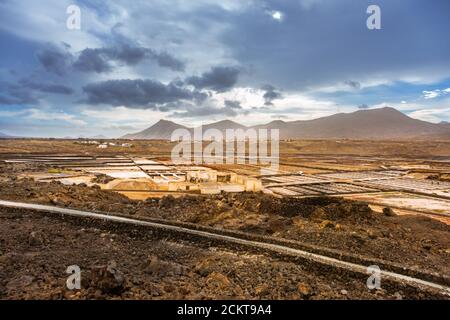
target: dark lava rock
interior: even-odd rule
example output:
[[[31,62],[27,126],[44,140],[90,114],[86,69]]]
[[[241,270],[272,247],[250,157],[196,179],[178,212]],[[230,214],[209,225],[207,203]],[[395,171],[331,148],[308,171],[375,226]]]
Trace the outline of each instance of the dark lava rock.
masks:
[[[32,276],[25,275],[18,278],[16,278],[10,281],[6,284],[6,288],[9,290],[16,290],[21,289],[29,285],[33,282],[34,278],[33,276]]]
[[[102,266],[94,267],[91,271],[90,286],[95,288],[101,290],[102,293],[111,294],[120,294],[124,291],[125,287],[124,286],[125,282],[124,275],[117,269],[117,265],[115,261],[110,261],[106,266]]]
[[[383,207],[383,214],[386,216],[390,216],[388,217],[394,216],[396,215],[393,210],[389,207],[385,207],[384,209]]]
[[[28,241],[28,242],[30,246],[39,246],[45,243],[45,237],[43,233],[35,231],[33,231],[29,234]]]

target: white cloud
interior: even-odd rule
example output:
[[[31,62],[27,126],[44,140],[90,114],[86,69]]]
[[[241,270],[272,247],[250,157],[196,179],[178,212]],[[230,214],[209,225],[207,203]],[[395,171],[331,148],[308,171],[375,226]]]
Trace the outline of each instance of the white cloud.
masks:
[[[0,111],[0,117],[17,117],[21,118],[34,120],[53,121],[63,121],[70,124],[78,126],[85,126],[87,123],[83,120],[80,119],[74,115],[68,114],[64,112],[56,112],[49,110],[46,111],[34,108],[29,108],[31,109],[26,109],[18,111]]]
[[[105,122],[112,126],[117,126],[123,124],[132,125],[138,129],[142,129],[148,127],[152,124],[156,122],[160,119],[165,117],[167,114],[157,111],[147,109],[138,109],[128,108],[124,106],[114,107],[102,109],[86,109],[81,111],[81,114],[90,120]]]
[[[278,21],[282,21],[284,17],[284,14],[282,12],[278,11],[273,11],[272,10],[271,15],[273,19]]]
[[[349,85],[347,81],[341,81],[343,82],[336,83],[329,85],[321,85],[313,87],[308,92],[315,93],[313,92],[320,93],[325,93],[348,92],[354,92],[355,88]],[[359,85],[357,90],[361,90],[365,89],[385,85],[383,86],[387,86],[393,84],[393,81],[386,78],[377,78],[373,77],[369,79],[353,79],[353,81],[358,83]]]
[[[246,125],[252,125],[266,123],[274,120],[274,116],[280,116],[285,120],[289,121],[298,120],[307,120],[330,115],[340,112],[350,112],[355,111],[355,106],[349,105],[341,105],[332,101],[316,99],[310,96],[293,92],[282,92],[283,98],[278,100],[274,100],[272,106],[264,106],[265,101],[263,97],[265,90],[243,87],[233,89],[228,92],[212,95],[217,104],[222,105],[225,100],[232,100],[239,101],[244,110],[250,111],[248,114],[239,114],[237,121]]]
[[[433,99],[446,94],[450,93],[450,88],[446,88],[448,89],[442,89],[444,90],[437,89],[430,91],[423,91],[423,98],[426,99]]]
[[[12,1],[0,2],[0,10],[4,13],[1,28],[20,36],[35,41],[59,43],[63,42],[70,43],[73,49],[77,51],[84,49],[89,46],[96,47],[101,45],[97,37],[90,31],[95,29],[97,34],[110,31],[110,26],[114,25],[115,16],[99,17],[96,13],[84,6],[81,7],[81,30],[69,30],[66,26],[66,21],[69,16],[66,12],[67,7],[73,4],[73,1],[67,0],[48,0],[44,3],[40,1],[39,2],[20,0]]]
[[[75,116],[64,112],[47,112],[42,110],[31,108],[33,109],[29,109],[25,110],[26,114],[26,118],[35,120],[54,121],[64,121],[71,124],[78,126],[85,126],[87,123],[83,120],[79,119]]]
[[[421,92],[423,93],[423,98],[426,99],[433,99],[440,96],[441,95],[441,91],[439,90],[434,90],[432,91],[425,91]]]
[[[213,94],[213,99],[215,99],[219,104],[223,105],[225,100],[239,101],[242,107],[247,108],[255,107],[263,105],[265,101],[263,97],[265,91],[248,87],[239,87],[229,90],[231,91],[221,93]]]
[[[0,117],[4,118],[11,117],[15,117],[24,115],[27,112],[22,110],[23,111],[0,111]]]
[[[450,112],[450,108],[445,108],[447,109],[423,109],[419,110],[409,113],[409,116],[413,118],[435,123],[439,123],[440,122],[444,119],[446,119],[445,115],[448,115]]]
[[[317,100],[311,97],[300,94],[288,92],[283,92],[283,99],[275,100],[273,106],[264,106],[264,90],[245,87],[237,87],[228,92],[218,93],[213,93],[206,105],[217,108],[222,108],[227,100],[238,101],[242,108],[234,118],[223,114],[214,114],[203,117],[194,117],[189,119],[189,121],[179,118],[171,119],[170,115],[174,110],[164,112],[147,109],[138,109],[128,108],[124,106],[99,109],[94,109],[84,106],[80,112],[82,117],[87,121],[97,123],[107,123],[111,128],[115,127],[114,134],[122,134],[132,132],[129,128],[125,129],[120,129],[121,126],[133,127],[137,131],[144,129],[152,125],[160,119],[174,120],[176,122],[190,127],[221,120],[228,118],[236,121],[245,125],[252,125],[266,123],[274,120],[274,116],[280,116],[285,120],[289,121],[305,119],[312,119],[333,114],[337,112],[350,112],[355,111],[355,106],[346,105],[338,105],[331,101]]]
[[[392,102],[385,102],[371,106],[371,109],[374,108],[392,107],[404,113],[413,118],[425,121],[436,123],[446,120],[448,121],[450,118],[450,99],[445,100],[439,101],[439,105],[433,104],[428,104],[408,102],[399,104]]]

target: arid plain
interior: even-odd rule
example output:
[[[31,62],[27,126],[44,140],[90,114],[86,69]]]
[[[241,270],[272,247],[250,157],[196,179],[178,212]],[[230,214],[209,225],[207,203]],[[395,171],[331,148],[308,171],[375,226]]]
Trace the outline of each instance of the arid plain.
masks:
[[[280,140],[280,164],[279,171],[262,173],[258,164],[173,165],[169,157],[174,144],[167,141],[132,140],[104,140],[88,143],[84,140],[6,139],[0,141],[0,200],[6,202],[1,206],[0,292],[1,298],[134,299],[211,299],[218,298],[283,299],[357,299],[448,298],[450,245],[450,141],[338,140]],[[80,265],[83,274],[82,289],[74,291],[66,289],[66,266]],[[366,267],[379,266],[382,273],[381,288],[368,289]],[[47,205],[42,208],[20,207],[18,203]],[[94,216],[82,216],[79,212],[90,212]],[[63,209],[80,210],[68,214]],[[114,217],[131,219],[119,222]]]

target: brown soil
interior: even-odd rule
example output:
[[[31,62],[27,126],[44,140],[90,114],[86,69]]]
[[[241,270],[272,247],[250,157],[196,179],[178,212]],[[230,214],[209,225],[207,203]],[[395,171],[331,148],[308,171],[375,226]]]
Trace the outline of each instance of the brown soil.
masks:
[[[81,299],[123,298],[128,299],[174,299],[261,298],[284,299],[429,298],[425,293],[410,292],[394,287],[376,292],[366,290],[365,280],[350,275],[336,274],[321,270],[306,270],[305,266],[268,257],[242,252],[233,252],[192,243],[164,241],[148,232],[141,233],[129,228],[116,228],[106,223],[30,213],[26,211],[0,208],[0,298]],[[0,164],[0,199],[123,214],[135,216],[165,219],[288,239],[397,263],[407,267],[440,274],[448,277],[450,273],[450,227],[435,220],[419,216],[397,216],[387,209],[384,214],[372,211],[366,203],[334,198],[282,199],[263,194],[250,193],[153,198],[145,201],[134,201],[118,193],[84,185],[67,186],[57,182],[46,183],[16,178],[23,172],[41,172],[47,168],[40,164]],[[66,267],[74,264],[80,265],[83,273],[83,289],[79,291],[65,290]]]
[[[344,272],[332,273],[327,270],[308,268],[300,264],[280,261],[269,257],[241,252],[234,252],[207,246],[200,247],[184,243],[157,239],[149,232],[144,232],[132,226],[121,226],[99,221],[40,214],[23,210],[1,208],[0,213],[0,299],[231,299],[413,299],[442,298],[442,296],[412,290],[402,286],[394,287],[386,285],[380,290],[367,290],[365,279]],[[70,290],[66,289],[67,266],[78,265],[81,270],[81,290]]]
[[[407,158],[428,157],[447,157],[450,153],[450,140],[434,140],[430,139],[416,140],[352,140],[342,139],[340,140],[302,140],[280,141],[280,154],[282,158],[291,154],[316,155],[328,155],[381,156],[403,156]],[[137,140],[132,142],[134,147],[130,148],[116,147],[112,147],[105,149],[98,149],[96,145],[83,145],[74,140],[36,139],[0,139],[0,154],[15,153],[43,153],[74,154],[107,155],[130,154],[139,155],[146,154],[171,156],[169,155],[175,144],[174,142],[158,140]],[[130,142],[125,140],[113,141],[119,143]]]
[[[108,183],[106,187],[107,189],[118,190],[124,190],[131,191],[136,190],[140,191],[145,190],[149,191],[158,189],[158,185],[150,180],[148,179],[131,179],[127,180],[118,180]]]
[[[0,182],[0,199],[31,202],[106,212],[114,212],[132,215],[182,221],[220,228],[235,230],[301,241],[307,243],[398,263],[411,268],[418,268],[448,276],[450,272],[448,263],[450,255],[450,226],[426,217],[386,215],[372,211],[366,203],[337,198],[281,199],[263,194],[247,193],[210,196],[192,196],[153,198],[146,201],[133,201],[122,195],[116,193],[83,186],[65,186],[57,182],[47,183],[40,183],[28,180]]]

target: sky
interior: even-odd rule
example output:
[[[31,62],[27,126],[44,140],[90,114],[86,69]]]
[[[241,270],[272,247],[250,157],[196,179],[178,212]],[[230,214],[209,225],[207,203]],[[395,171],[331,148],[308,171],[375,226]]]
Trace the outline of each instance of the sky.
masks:
[[[160,119],[167,119],[188,126],[193,126],[228,119],[247,125],[259,124],[277,120],[312,119],[337,113],[391,106],[414,118],[437,123],[450,120],[450,0],[358,0],[257,0],[164,0],[67,1],[63,0],[0,0],[0,132],[11,135],[42,137],[88,137],[98,135],[117,137],[149,127]],[[366,22],[371,14],[366,12],[370,4],[380,7],[381,29],[368,29]],[[80,28],[67,28],[67,22],[72,16],[66,9],[75,4],[80,10]]]

